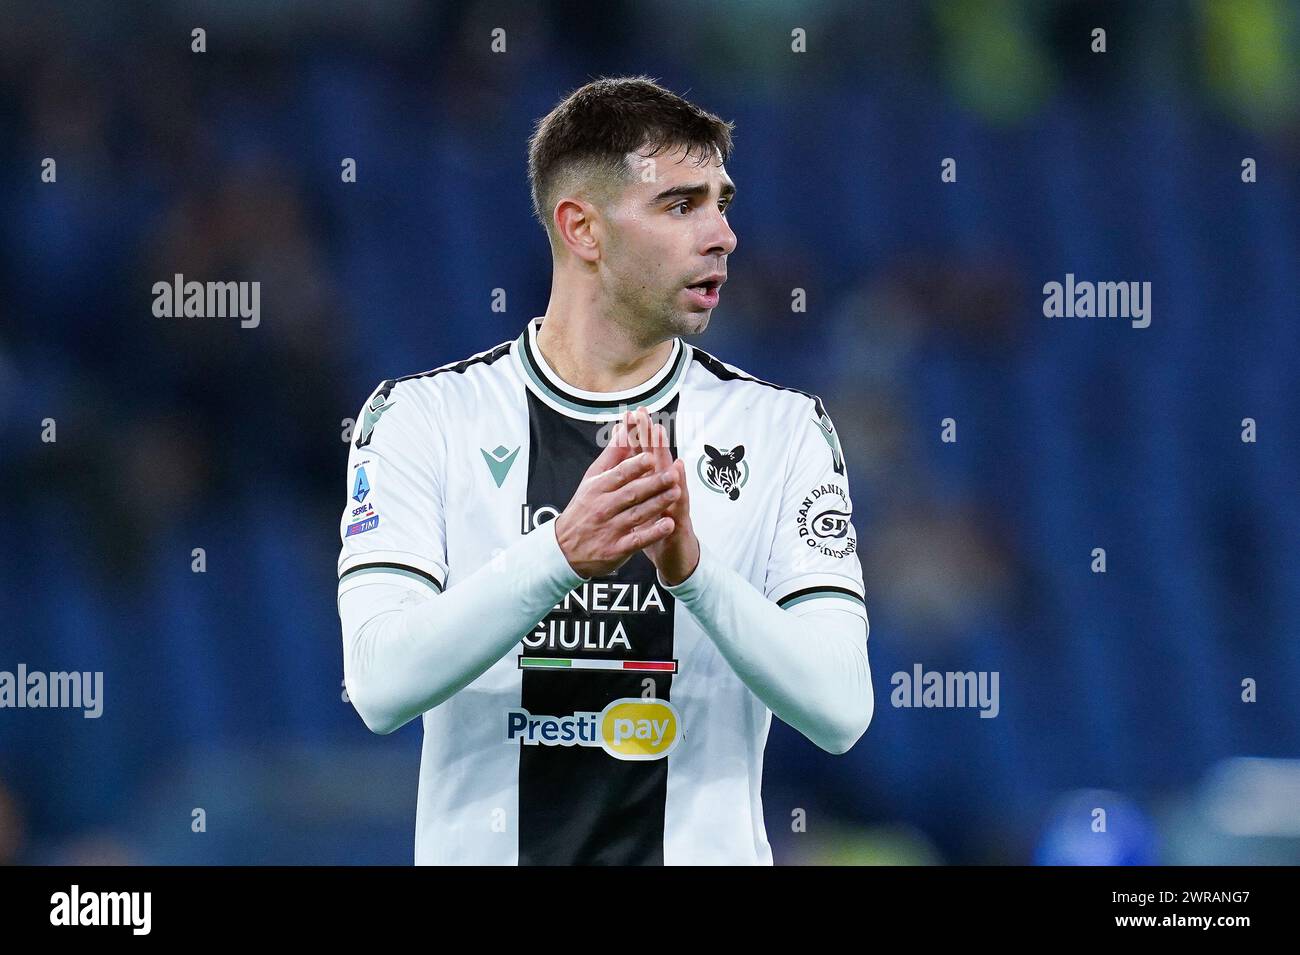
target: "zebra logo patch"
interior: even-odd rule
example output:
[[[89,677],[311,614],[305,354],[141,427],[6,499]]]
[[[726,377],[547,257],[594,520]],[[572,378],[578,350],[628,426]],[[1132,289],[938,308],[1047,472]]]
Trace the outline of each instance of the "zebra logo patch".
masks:
[[[720,450],[706,443],[704,453],[697,461],[697,473],[704,485],[711,490],[726,495],[732,502],[738,499],[741,489],[748,481],[750,469],[748,463],[743,460],[745,452],[743,444],[730,449]]]

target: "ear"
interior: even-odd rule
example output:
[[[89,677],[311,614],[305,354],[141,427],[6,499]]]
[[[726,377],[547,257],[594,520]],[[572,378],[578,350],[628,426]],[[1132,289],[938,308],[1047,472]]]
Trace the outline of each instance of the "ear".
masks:
[[[586,262],[595,262],[599,257],[599,241],[594,227],[598,213],[591,203],[577,197],[564,197],[557,202],[553,211],[552,220],[558,242],[576,257]]]
[[[743,445],[739,446],[736,446],[731,452],[732,463],[738,463],[743,459],[745,451]]]
[[[705,444],[704,449],[710,460],[716,462],[723,457],[718,451],[717,449],[710,445]]]

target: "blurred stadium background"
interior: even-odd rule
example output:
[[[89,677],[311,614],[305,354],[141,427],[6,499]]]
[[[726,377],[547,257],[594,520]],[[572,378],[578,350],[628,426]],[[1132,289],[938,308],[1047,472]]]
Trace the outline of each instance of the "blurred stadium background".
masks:
[[[12,531],[0,554],[0,669],[104,670],[103,718],[56,710],[0,710],[0,860],[13,862],[410,863],[421,728],[374,738],[343,698],[334,570],[345,477],[344,426],[377,381],[455,360],[509,338],[546,306],[550,263],[542,231],[529,217],[524,147],[533,122],[567,91],[595,76],[645,72],[736,123],[737,246],[725,299],[699,345],[757,376],[821,394],[844,437],[868,596],[877,716],[852,753],[834,758],[775,722],[764,775],[769,834],[779,862],[1029,863],[1033,862],[1300,863],[1300,506],[1297,502],[1297,276],[1300,272],[1300,5],[1276,0],[1171,3],[1039,2],[600,3],[244,2],[54,4],[7,0],[0,16],[0,470]],[[262,324],[154,318],[151,285],[180,271],[188,278],[261,281]],[[1153,324],[1043,318],[1042,285],[1065,276],[1153,282]],[[998,671],[1001,713],[892,708],[890,675],[925,669]],[[939,443],[940,419],[958,420],[958,443]],[[1090,833],[1091,808],[1107,807],[1108,833]],[[940,183],[942,158],[958,159],[958,183]],[[1108,573],[1090,572],[1092,548],[1107,548]],[[57,159],[57,184],[40,182],[42,158]],[[1240,441],[1242,418],[1258,420],[1258,443]],[[358,182],[340,182],[342,158],[357,159]],[[190,53],[192,28],[207,30],[207,53]],[[1107,53],[1090,52],[1092,28],[1107,29]],[[1241,182],[1242,158],[1258,161],[1258,183]],[[808,312],[790,312],[792,288],[807,290]],[[206,549],[207,573],[191,573],[192,548]],[[790,52],[793,28],[807,30],[807,53]],[[57,443],[40,441],[42,419],[57,420]],[[191,833],[192,808],[206,810],[207,832]],[[507,290],[508,311],[490,310],[492,289]],[[1241,701],[1244,678],[1258,681],[1258,702]],[[489,51],[496,27],[506,30],[507,52]]]

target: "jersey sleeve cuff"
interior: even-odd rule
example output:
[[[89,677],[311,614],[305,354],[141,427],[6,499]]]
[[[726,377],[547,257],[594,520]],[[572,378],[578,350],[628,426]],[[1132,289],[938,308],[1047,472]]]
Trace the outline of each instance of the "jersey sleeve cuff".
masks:
[[[435,593],[441,593],[446,587],[447,571],[440,563],[419,555],[401,551],[369,551],[362,553],[346,555],[339,563],[339,594],[382,577],[391,582],[399,582],[417,590],[430,590]]]
[[[859,616],[865,621],[867,617],[863,593],[855,581],[847,577],[833,574],[806,574],[786,581],[768,592],[768,597],[781,608],[798,615],[819,610],[833,609],[846,610]]]
[[[676,585],[668,585],[657,569],[656,576],[658,584],[677,599],[689,605],[692,601],[706,591],[708,580],[712,573],[714,557],[702,540],[699,543],[700,552],[697,564],[691,574],[683,581]]]
[[[540,525],[526,537],[535,547],[534,556],[555,584],[563,586],[565,592],[577,587],[591,579],[581,576],[569,563],[558,542],[556,525],[558,517]]]

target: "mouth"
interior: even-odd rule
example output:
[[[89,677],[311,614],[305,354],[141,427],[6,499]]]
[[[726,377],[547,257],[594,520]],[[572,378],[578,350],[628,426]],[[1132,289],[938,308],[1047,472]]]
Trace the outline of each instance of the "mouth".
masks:
[[[714,274],[687,286],[686,291],[693,302],[703,308],[710,309],[718,304],[720,297],[719,292],[726,279],[725,275],[718,275]]]

